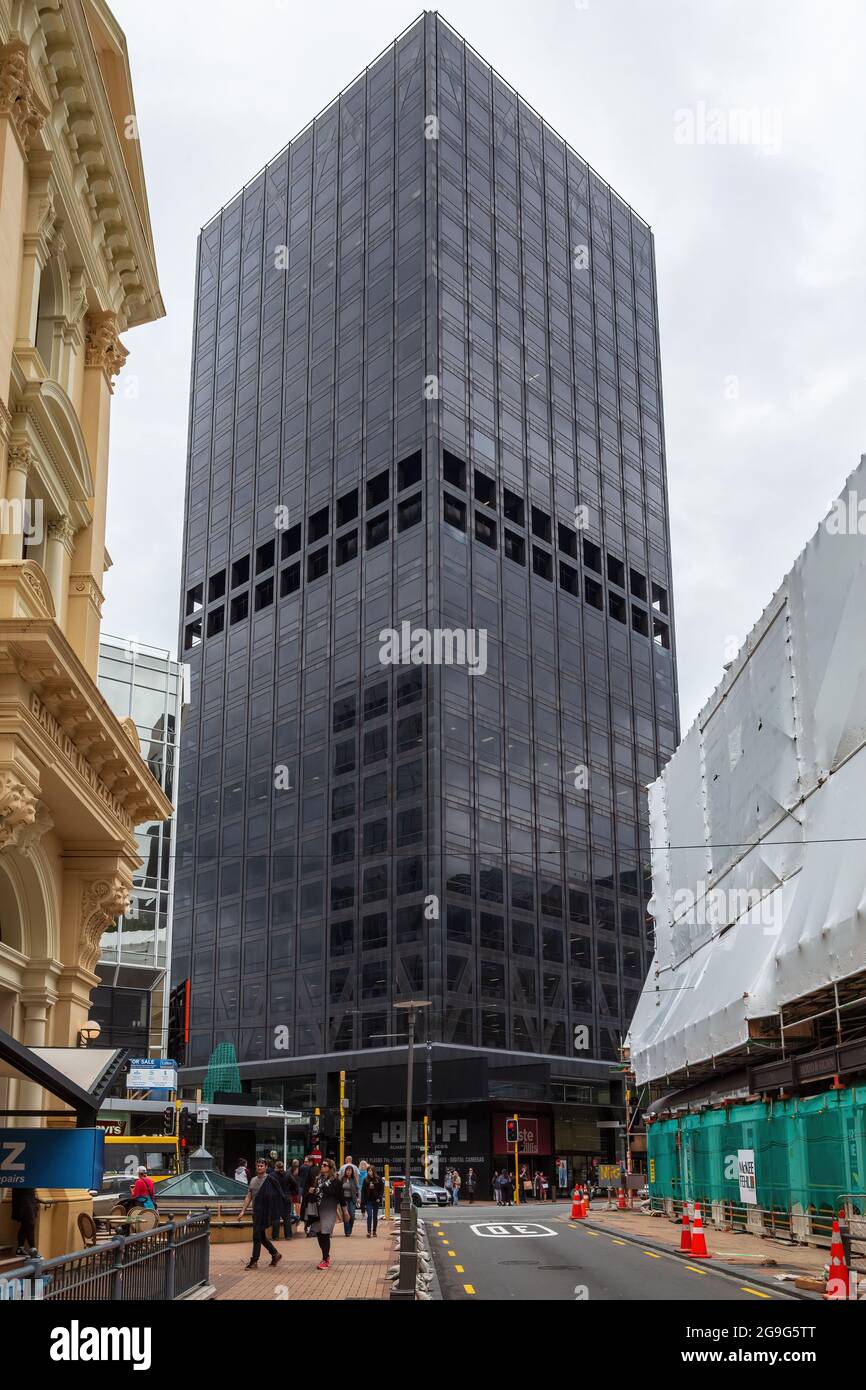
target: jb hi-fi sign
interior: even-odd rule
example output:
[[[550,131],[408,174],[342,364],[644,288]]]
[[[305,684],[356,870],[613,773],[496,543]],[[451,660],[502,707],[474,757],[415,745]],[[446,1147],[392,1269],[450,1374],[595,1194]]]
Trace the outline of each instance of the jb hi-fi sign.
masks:
[[[469,1138],[469,1127],[466,1119],[451,1119],[437,1120],[433,1119],[428,1123],[428,1143],[448,1146],[455,1143],[466,1144]],[[405,1120],[382,1120],[372,1136],[372,1144],[385,1146],[405,1144],[406,1132]],[[416,1146],[423,1144],[424,1136],[422,1123],[413,1122],[411,1129],[411,1143]]]

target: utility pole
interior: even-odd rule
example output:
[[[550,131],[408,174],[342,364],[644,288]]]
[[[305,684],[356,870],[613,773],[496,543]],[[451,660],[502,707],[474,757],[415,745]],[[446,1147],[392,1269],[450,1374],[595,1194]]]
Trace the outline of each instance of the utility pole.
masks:
[[[410,999],[393,1005],[394,1009],[406,1012],[408,1028],[407,1080],[405,1130],[404,1184],[401,1207],[400,1250],[400,1263],[397,1287],[392,1290],[391,1299],[414,1300],[417,1269],[417,1214],[412,1200],[411,1187],[411,1143],[415,1025],[416,1014],[418,1010],[429,1007],[431,1001]]]
[[[345,1159],[345,1094],[346,1072],[341,1070],[340,1075],[340,1100],[339,1143],[339,1158],[340,1168],[344,1167]]]

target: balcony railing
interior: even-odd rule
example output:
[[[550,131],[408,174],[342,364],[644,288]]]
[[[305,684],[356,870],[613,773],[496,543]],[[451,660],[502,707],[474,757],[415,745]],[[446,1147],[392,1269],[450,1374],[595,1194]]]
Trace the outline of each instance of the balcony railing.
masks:
[[[48,1260],[36,1259],[9,1272],[6,1283],[17,1287],[6,1295],[14,1299],[50,1301],[172,1301],[209,1282],[210,1214],[206,1213],[166,1224],[143,1234],[115,1238],[89,1249]]]

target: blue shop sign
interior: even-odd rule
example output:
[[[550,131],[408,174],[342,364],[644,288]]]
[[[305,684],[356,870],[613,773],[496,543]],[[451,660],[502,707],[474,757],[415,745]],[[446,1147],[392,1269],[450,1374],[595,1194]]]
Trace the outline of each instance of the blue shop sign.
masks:
[[[101,1129],[31,1129],[0,1129],[0,1188],[16,1187],[70,1189],[101,1189],[103,1170],[104,1133]]]

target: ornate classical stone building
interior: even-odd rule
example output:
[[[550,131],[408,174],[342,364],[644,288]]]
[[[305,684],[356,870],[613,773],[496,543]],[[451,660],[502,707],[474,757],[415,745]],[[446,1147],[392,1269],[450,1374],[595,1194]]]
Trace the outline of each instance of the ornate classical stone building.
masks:
[[[138,858],[134,826],[171,815],[171,803],[151,775],[130,722],[120,722],[96,687],[104,572],[111,563],[104,547],[112,384],[128,356],[119,334],[163,315],[124,36],[103,0],[0,0],[0,1027],[31,1046],[74,1046],[88,1013],[101,935],[126,905]],[[0,1109],[38,1109],[44,1102],[37,1086],[0,1078]]]

